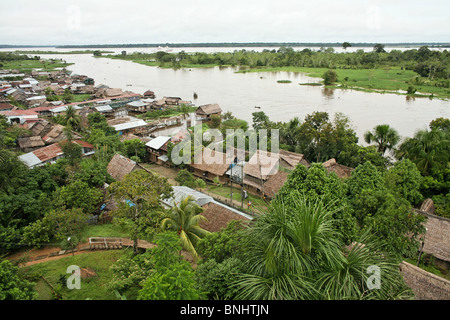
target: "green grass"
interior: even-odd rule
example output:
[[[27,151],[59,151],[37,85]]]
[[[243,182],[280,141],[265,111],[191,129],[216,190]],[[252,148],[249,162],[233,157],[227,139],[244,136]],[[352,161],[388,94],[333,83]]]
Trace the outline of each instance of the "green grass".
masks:
[[[48,261],[22,268],[23,273],[32,278],[40,300],[48,300],[52,299],[51,289],[40,276],[44,276],[46,280],[62,294],[64,300],[84,300],[88,299],[95,300],[117,300],[115,294],[106,286],[112,281],[112,274],[109,267],[120,258],[129,252],[129,248],[128,249],[116,250],[89,252],[73,256],[69,256],[55,260]],[[89,268],[95,271],[96,276],[84,279],[81,279],[81,289],[68,289],[66,285],[62,285],[60,281],[60,275],[71,276],[67,272],[67,268],[72,265],[78,266],[81,268]]]
[[[252,204],[250,211],[254,213],[259,213],[264,211],[267,209],[268,205],[261,197],[248,193],[248,198],[244,199],[243,205],[244,204],[243,208],[247,211],[247,204],[250,200]],[[211,193],[218,195],[225,198],[229,200],[230,198],[230,186],[223,186],[207,185],[206,190]],[[241,202],[241,189],[239,188],[233,187],[233,200]]]
[[[13,69],[17,69],[21,72],[30,72],[34,69],[41,69],[44,71],[51,71],[57,68],[61,68],[69,66],[74,63],[65,63],[61,61],[54,62],[46,61],[42,62],[39,60],[14,60],[12,61],[2,61],[0,62],[3,66],[0,69],[6,69],[4,70]]]
[[[92,99],[91,98],[91,94],[73,94],[71,99],[70,102],[81,102]]]
[[[338,84],[329,87],[344,89],[352,89],[370,92],[399,93],[398,90],[406,91],[410,85],[417,89],[417,93],[423,93],[431,95],[438,98],[450,98],[450,88],[435,87],[433,82],[428,81],[419,77],[424,83],[422,84],[415,84],[414,79],[419,75],[411,70],[402,70],[399,68],[388,67],[390,68],[364,69],[335,69],[338,77]],[[291,67],[279,67],[277,68],[257,68],[239,71],[236,73],[257,72],[294,72],[305,73],[311,77],[321,78],[324,72],[328,70],[327,68]],[[414,96],[419,97],[423,95],[415,94]],[[301,85],[305,85],[303,82]]]
[[[121,237],[126,238],[130,236],[129,231],[125,228],[118,225],[114,223],[104,223],[106,224],[89,225],[83,229],[79,237],[80,242],[87,242],[89,237]]]

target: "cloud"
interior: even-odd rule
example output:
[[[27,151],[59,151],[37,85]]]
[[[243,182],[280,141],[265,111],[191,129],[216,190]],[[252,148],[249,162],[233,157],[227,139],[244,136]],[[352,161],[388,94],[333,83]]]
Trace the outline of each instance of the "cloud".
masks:
[[[130,0],[124,1],[115,0],[105,1],[80,0],[71,2],[51,0],[33,1],[17,0],[3,7],[0,16],[0,26],[1,42],[7,44],[22,44],[45,45],[68,44],[196,42],[249,42],[272,41],[313,42],[371,42],[375,41],[394,42],[440,42],[449,41],[450,23],[447,14],[450,8],[449,1],[430,0],[425,3],[417,0],[405,1],[401,0],[393,2],[385,0],[359,1],[346,0],[340,1],[323,0],[309,1],[287,0],[245,0],[212,1],[202,0],[191,1],[171,0],[156,2]]]

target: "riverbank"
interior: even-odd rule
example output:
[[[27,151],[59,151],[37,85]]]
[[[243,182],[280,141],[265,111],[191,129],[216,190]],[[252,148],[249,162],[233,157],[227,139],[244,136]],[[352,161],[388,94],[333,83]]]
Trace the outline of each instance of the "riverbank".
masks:
[[[450,98],[450,88],[436,87],[432,81],[421,79],[417,73],[411,70],[403,70],[400,68],[392,68],[362,69],[335,69],[338,78],[336,85],[326,86],[331,88],[359,90],[365,92],[398,94],[409,95],[415,97],[426,97],[446,99]],[[293,72],[304,73],[310,77],[315,78],[322,78],[322,75],[329,69],[325,68],[295,67],[278,67],[276,68],[251,68],[244,70],[237,71],[237,73],[260,72]],[[298,85],[318,85],[318,83],[301,83]],[[412,89],[415,93],[408,93],[408,89]]]
[[[450,89],[445,87],[444,83],[437,81],[433,81],[421,76],[413,70],[407,70],[401,67],[395,67],[389,66],[369,69],[365,68],[357,69],[334,69],[337,74],[337,81],[335,85],[328,87],[332,88],[357,90],[372,93],[385,93],[405,95],[409,95],[413,97],[421,97],[445,99],[450,99]],[[113,59],[124,60],[144,65],[166,69],[203,68],[208,68],[217,67],[221,68],[232,67],[231,65],[212,63],[198,64],[184,63],[175,59],[165,62],[154,59],[149,59],[149,55],[145,54],[139,55],[134,54],[132,55],[107,55],[102,57]],[[239,65],[239,70],[235,73],[249,73],[286,72],[303,73],[310,77],[315,78],[322,79],[322,76],[329,68],[317,67],[294,67],[290,66],[280,67],[251,67],[247,65]],[[299,85],[311,85],[311,83],[299,83]],[[322,82],[312,83],[316,86]]]

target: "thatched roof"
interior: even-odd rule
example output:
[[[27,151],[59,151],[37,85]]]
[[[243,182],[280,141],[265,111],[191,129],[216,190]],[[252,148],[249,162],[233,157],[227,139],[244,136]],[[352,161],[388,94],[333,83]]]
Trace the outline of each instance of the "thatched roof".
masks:
[[[278,192],[281,187],[283,186],[286,181],[288,177],[288,173],[283,171],[279,171],[275,174],[270,176],[267,181],[264,185],[264,190],[265,194],[271,198],[274,198]]]
[[[200,214],[207,218],[207,221],[201,221],[199,225],[202,228],[211,232],[216,232],[221,230],[219,229],[225,228],[230,221],[235,220],[249,221],[250,219],[243,215],[239,214],[230,208],[227,207],[216,202],[213,201],[203,206],[204,211]]]
[[[348,178],[351,176],[351,172],[355,169],[353,168],[338,164],[334,158],[331,159],[323,163],[323,165],[327,170],[330,174],[332,172],[336,173],[339,178]]]
[[[285,167],[289,169],[294,169],[296,165],[300,163],[308,168],[310,165],[309,161],[305,158],[303,154],[301,154],[280,149],[279,152],[280,162],[280,166]]]
[[[201,171],[210,173],[219,176],[223,176],[229,168],[231,163],[233,162],[234,157],[228,158],[226,153],[219,152],[214,150],[209,150],[205,149],[194,157],[194,163],[190,166],[196,169]]]
[[[277,170],[279,162],[279,158],[278,154],[272,153],[265,151],[257,150],[245,165],[244,168],[244,175],[248,175],[256,178],[265,180],[272,174]]]
[[[115,154],[114,156],[109,163],[107,167],[108,172],[114,179],[118,180],[122,180],[124,176],[136,170],[138,170],[142,168],[134,161],[119,154]]]
[[[199,115],[210,115],[215,114],[223,112],[222,111],[221,107],[217,104],[206,104],[208,105],[203,105],[198,107],[196,111],[196,114]]]
[[[33,137],[18,138],[18,144],[20,148],[30,148],[41,147],[45,146],[45,144],[41,137],[39,136],[31,136]]]

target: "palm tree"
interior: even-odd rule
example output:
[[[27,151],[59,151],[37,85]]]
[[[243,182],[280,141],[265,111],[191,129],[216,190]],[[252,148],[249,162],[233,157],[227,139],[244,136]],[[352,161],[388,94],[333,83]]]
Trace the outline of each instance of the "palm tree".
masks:
[[[297,117],[295,117],[281,127],[280,134],[281,137],[285,143],[293,147],[297,146],[297,141],[300,127],[301,123],[300,119]]]
[[[382,125],[378,125],[374,128],[373,132],[367,131],[364,135],[365,142],[369,144],[374,143],[378,146],[377,152],[385,153],[387,149],[393,149],[398,142],[400,141],[400,137],[397,131],[393,128],[391,128],[387,123]]]
[[[317,299],[387,299],[404,295],[406,286],[398,269],[398,261],[380,250],[381,243],[368,230],[358,242],[365,245],[355,245],[350,249],[346,250],[339,234],[333,226],[332,211],[320,200],[308,201],[298,192],[291,203],[287,204],[278,199],[273,201],[269,211],[259,217],[250,229],[246,238],[244,264],[245,272],[238,275],[238,280],[232,285],[238,288],[238,299],[278,299],[282,300]],[[366,286],[370,276],[367,272],[369,266],[379,267],[384,279],[380,290],[371,290]]]
[[[161,228],[164,230],[169,229],[177,232],[181,240],[182,247],[193,255],[194,259],[198,260],[198,255],[195,249],[197,242],[210,232],[201,228],[199,224],[202,220],[206,220],[206,218],[200,214],[204,209],[197,205],[191,196],[188,196],[181,201],[178,205],[171,208],[167,213],[168,217],[164,218],[161,223]]]
[[[416,132],[413,138],[408,138],[400,145],[399,149],[396,153],[396,157],[401,160],[402,159],[407,158],[414,162],[422,175],[429,175],[432,169],[447,166],[449,161],[450,148],[449,135],[444,131],[435,129],[430,131],[426,130],[420,130]]]
[[[81,117],[76,113],[76,109],[72,106],[70,105],[66,107],[65,115],[64,117],[66,125],[70,126],[75,129],[78,129],[81,123]]]

